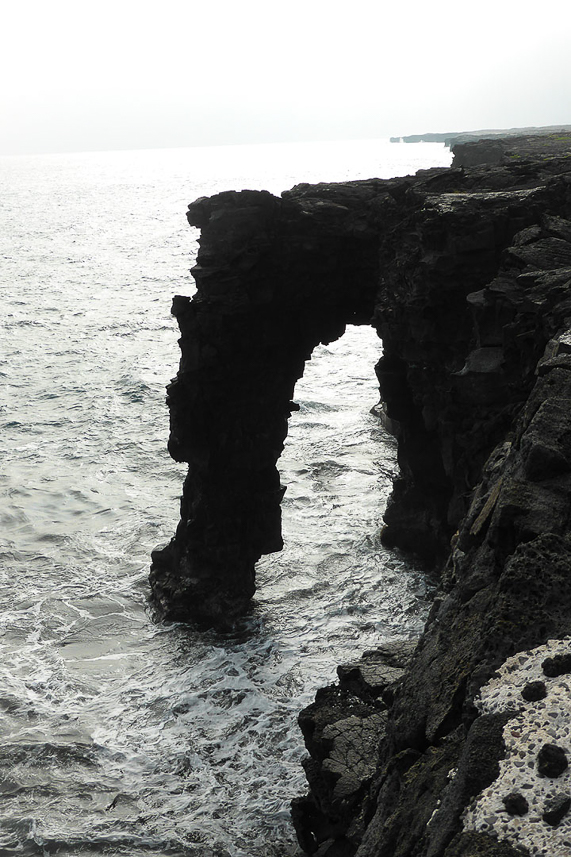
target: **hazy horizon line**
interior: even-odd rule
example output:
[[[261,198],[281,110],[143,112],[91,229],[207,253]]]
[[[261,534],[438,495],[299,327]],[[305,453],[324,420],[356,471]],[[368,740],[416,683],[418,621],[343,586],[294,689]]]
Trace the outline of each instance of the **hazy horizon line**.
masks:
[[[12,151],[0,152],[0,157],[7,158],[15,157],[56,156],[119,152],[161,151],[171,149],[202,149],[225,148],[242,148],[256,146],[271,146],[325,144],[334,144],[376,140],[380,141],[393,142],[408,137],[435,135],[457,136],[475,134],[500,133],[505,132],[560,129],[571,129],[571,124],[563,122],[547,125],[529,125],[456,130],[411,132],[378,136],[347,136],[300,139],[281,139],[269,141],[251,141],[203,143],[188,143],[157,145],[125,145],[113,147],[74,148],[52,149],[32,151]],[[416,141],[420,143],[444,145],[444,141]]]

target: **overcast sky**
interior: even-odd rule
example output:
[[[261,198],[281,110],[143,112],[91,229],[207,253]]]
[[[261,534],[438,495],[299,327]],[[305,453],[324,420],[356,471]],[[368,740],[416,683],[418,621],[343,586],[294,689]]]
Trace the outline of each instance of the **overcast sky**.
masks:
[[[348,139],[394,136],[419,132],[571,124],[571,4],[565,0],[543,0],[535,3],[510,0],[390,0],[136,0],[2,0],[0,67],[0,154],[244,143]]]

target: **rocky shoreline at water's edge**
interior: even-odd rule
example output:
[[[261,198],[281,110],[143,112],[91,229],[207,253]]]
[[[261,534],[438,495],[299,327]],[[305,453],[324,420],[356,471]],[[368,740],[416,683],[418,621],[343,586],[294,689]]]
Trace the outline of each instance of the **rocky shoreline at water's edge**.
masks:
[[[547,145],[538,160],[550,163],[560,155],[566,203],[554,210],[555,196],[495,254],[499,264],[484,287],[466,295],[466,309],[472,320],[471,347],[463,366],[443,384],[425,363],[420,373],[429,389],[413,394],[418,418],[426,425],[429,410],[440,399],[439,452],[446,433],[453,443],[463,443],[469,455],[457,462],[457,473],[469,486],[470,506],[460,518],[444,568],[441,590],[418,648],[409,661],[400,659],[401,674],[386,675],[394,653],[381,650],[340,671],[339,684],[321,692],[299,719],[311,757],[306,764],[310,795],[293,802],[293,815],[302,843],[309,854],[344,856],[476,857],[536,854],[565,855],[571,847],[571,785],[566,774],[571,745],[571,714],[546,684],[553,655],[563,665],[556,673],[571,683],[571,553],[569,530],[571,515],[571,229],[569,199],[571,168],[566,146],[554,156]],[[498,227],[496,208],[506,190],[491,189],[511,162],[530,165],[542,148],[510,141],[493,167],[484,167],[472,203],[489,199],[490,217],[472,222],[475,250],[484,256],[491,250]],[[517,691],[488,714],[478,700],[506,661],[510,666],[499,687],[516,685]],[[397,501],[389,515],[388,540],[413,547],[407,536],[407,502]],[[464,427],[469,412],[484,443],[494,436],[495,443],[476,480],[468,475],[480,448]],[[472,216],[470,194],[461,201],[446,200],[463,219]],[[539,754],[548,751],[561,755],[561,767],[544,771]],[[507,193],[501,220],[517,217],[517,197]],[[402,423],[403,411],[390,395],[396,384],[390,378],[388,414]],[[399,350],[409,386],[412,363],[406,345]],[[352,711],[356,697],[370,706],[359,723]],[[539,668],[535,683],[530,682],[525,669],[535,656]],[[459,153],[478,161],[478,146],[466,146]],[[351,778],[363,756],[369,761],[362,777]],[[385,682],[365,678],[373,663]],[[369,717],[379,724],[374,740],[365,726]],[[479,152],[487,162],[489,144],[482,143]],[[423,330],[430,349],[437,338]],[[380,317],[387,313],[387,302],[377,309]],[[349,687],[346,674],[360,677]],[[526,718],[533,724],[524,730],[519,723]],[[534,191],[525,206],[531,214]],[[455,502],[449,493],[448,514]],[[445,429],[445,412],[452,423]]]
[[[544,153],[511,142],[491,161],[422,172],[411,178],[297,187],[277,198],[257,192],[227,193],[191,205],[188,220],[202,229],[195,300],[177,298],[173,307],[182,331],[182,367],[169,391],[172,456],[189,463],[177,533],[169,546],[153,555],[152,583],[156,605],[164,616],[222,622],[244,607],[254,590],[253,567],[260,554],[281,548],[279,505],[282,494],[275,466],[286,433],[295,382],[315,344],[338,338],[347,323],[374,323],[385,352],[377,368],[383,400],[398,434],[400,471],[385,518],[384,543],[416,552],[443,570],[441,590],[417,650],[382,650],[341,671],[339,685],[322,691],[300,720],[311,757],[306,766],[311,793],[294,803],[294,820],[303,849],[320,857],[472,857],[548,853],[554,857],[569,849],[569,787],[562,762],[571,750],[559,685],[544,677],[545,697],[526,699],[527,676],[551,658],[566,663],[566,637],[571,635],[571,338],[571,139],[561,135]],[[498,706],[484,701],[490,682],[504,669],[522,689]],[[530,769],[504,793],[510,752]],[[536,717],[538,747],[521,724],[523,717]],[[561,764],[544,768],[539,751],[557,756]]]

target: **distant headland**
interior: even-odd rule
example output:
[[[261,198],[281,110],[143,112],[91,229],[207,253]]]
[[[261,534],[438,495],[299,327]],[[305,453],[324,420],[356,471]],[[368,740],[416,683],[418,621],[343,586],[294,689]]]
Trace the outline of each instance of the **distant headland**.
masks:
[[[559,125],[535,127],[534,126],[506,129],[487,129],[474,131],[425,133],[395,137],[391,137],[389,141],[395,143],[442,142],[451,149],[456,143],[473,142],[485,139],[500,139],[508,137],[535,136],[544,136],[554,133],[571,131],[571,125]]]

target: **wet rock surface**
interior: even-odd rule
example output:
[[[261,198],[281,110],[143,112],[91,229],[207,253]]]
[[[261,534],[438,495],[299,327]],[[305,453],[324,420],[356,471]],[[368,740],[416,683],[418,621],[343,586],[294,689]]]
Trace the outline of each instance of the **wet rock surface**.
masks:
[[[525,673],[508,707],[485,713],[477,704],[479,695],[509,660],[571,635],[571,160],[568,137],[540,153],[535,144],[509,142],[512,155],[493,165],[425,171],[404,179],[296,187],[279,198],[252,192],[221,194],[190,206],[189,221],[202,228],[195,299],[175,299],[174,310],[181,328],[182,365],[169,391],[172,456],[189,464],[177,533],[169,546],[153,555],[152,584],[156,607],[167,617],[223,623],[245,608],[255,588],[254,565],[260,555],[281,547],[279,505],[283,491],[275,465],[283,446],[296,381],[315,344],[338,338],[347,323],[373,323],[384,343],[384,356],[376,367],[386,416],[396,430],[400,470],[385,517],[384,544],[415,552],[441,571],[441,586],[423,635],[410,660],[371,656],[339,670],[339,685],[324,690],[299,719],[310,755],[306,768],[310,792],[294,802],[293,815],[300,843],[307,852],[338,857],[464,857],[538,854],[528,823],[538,826],[551,856],[566,853],[566,817],[554,824],[538,812],[510,815],[502,800],[512,789],[498,786],[507,745],[519,741],[520,706],[534,706],[555,734],[537,743],[532,768],[543,743],[570,749],[558,738],[565,725],[564,674]],[[542,680],[548,694],[527,699],[523,688]],[[496,807],[488,820],[484,793]],[[541,660],[567,655],[550,649]]]

